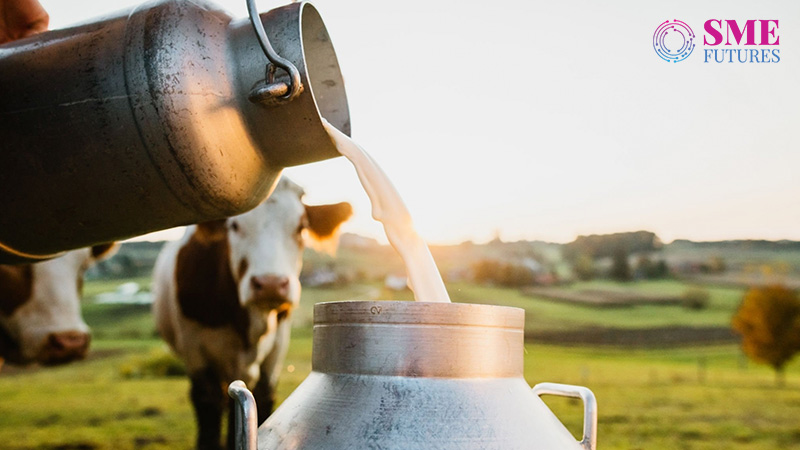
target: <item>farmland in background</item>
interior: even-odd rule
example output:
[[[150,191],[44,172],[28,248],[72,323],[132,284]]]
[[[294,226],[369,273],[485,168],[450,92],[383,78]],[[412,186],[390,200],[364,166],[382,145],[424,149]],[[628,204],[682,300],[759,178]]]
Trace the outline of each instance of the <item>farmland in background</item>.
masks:
[[[742,355],[728,325],[745,291],[740,283],[702,284],[709,301],[697,310],[675,300],[703,279],[669,279],[618,283],[603,279],[534,288],[513,288],[474,283],[466,273],[472,263],[510,253],[515,258],[533,255],[562,271],[556,244],[495,242],[482,246],[471,244],[433,248],[454,301],[514,306],[526,309],[526,336],[525,377],[531,385],[544,381],[586,385],[596,393],[599,406],[599,449],[783,449],[800,448],[800,360],[794,360],[787,368],[786,386],[777,387],[771,369],[750,363]],[[193,415],[188,398],[188,378],[180,375],[182,368],[155,335],[148,304],[97,303],[100,294],[119,291],[120,286],[134,281],[145,292],[150,286],[148,262],[159,250],[154,246],[125,248],[108,265],[92,273],[84,288],[84,316],[93,331],[92,353],[86,361],[51,369],[4,367],[0,375],[0,442],[3,449],[191,449],[195,431]],[[301,308],[294,313],[293,339],[279,388],[279,401],[285,398],[310,372],[312,305],[319,301],[382,299],[411,299],[411,292],[390,290],[383,281],[387,275],[403,273],[392,251],[364,240],[359,246],[343,245],[337,260],[325,255],[309,254],[304,277],[334,272],[338,275],[317,287],[304,287]],[[778,276],[794,277],[800,252],[762,252],[752,258],[752,276],[775,277],[762,267],[790,267]],[[574,434],[580,433],[582,412],[579,402],[547,397],[546,401]],[[681,249],[680,261],[705,261],[720,255],[704,249]],[[611,306],[588,305],[573,299],[594,293],[624,303]],[[732,252],[728,276],[750,271],[741,252]],[[670,258],[669,244],[662,252]],[[372,264],[378,258],[388,264]]]

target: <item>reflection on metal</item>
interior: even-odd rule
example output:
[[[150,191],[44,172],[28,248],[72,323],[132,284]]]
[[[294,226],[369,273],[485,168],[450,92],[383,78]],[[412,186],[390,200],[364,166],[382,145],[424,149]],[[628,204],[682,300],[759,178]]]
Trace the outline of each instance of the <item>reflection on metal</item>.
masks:
[[[259,449],[334,449],[357,448],[406,449],[496,449],[585,450],[590,448],[576,441],[523,378],[523,339],[524,311],[517,308],[471,304],[376,301],[317,303],[315,310],[312,373],[258,429]],[[588,410],[597,410],[585,400]],[[594,431],[588,433],[593,443]]]
[[[240,380],[236,380],[229,385],[228,390],[228,395],[234,400],[235,408],[235,450],[256,450],[257,446],[257,412],[255,400],[252,394],[247,388],[244,382]]]
[[[300,77],[297,84],[281,72],[275,74],[275,83],[266,86],[264,55],[248,18],[235,20],[209,2],[185,0],[157,0],[86,24],[42,33],[0,46],[0,212],[0,263],[44,259],[66,250],[139,235],[152,231],[239,214],[257,205],[267,196],[283,168],[339,156],[322,124],[322,118],[349,135],[350,121],[345,90],[335,52],[321,17],[310,3],[293,3],[262,14],[260,20],[275,51],[295,66]],[[249,101],[251,93],[279,98],[302,86],[292,101],[268,109]]]

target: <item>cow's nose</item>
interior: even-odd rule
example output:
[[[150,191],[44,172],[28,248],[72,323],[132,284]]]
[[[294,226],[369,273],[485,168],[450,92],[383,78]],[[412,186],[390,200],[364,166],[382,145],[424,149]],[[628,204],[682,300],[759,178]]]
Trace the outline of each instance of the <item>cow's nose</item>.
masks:
[[[289,291],[289,280],[287,276],[269,275],[261,275],[257,276],[252,276],[250,281],[252,289],[257,297],[268,297],[284,299],[288,297]]]
[[[40,358],[42,363],[47,364],[56,364],[68,362],[77,359],[81,359],[85,357],[89,346],[90,340],[89,334],[78,331],[65,331],[63,332],[50,333],[48,336]]]

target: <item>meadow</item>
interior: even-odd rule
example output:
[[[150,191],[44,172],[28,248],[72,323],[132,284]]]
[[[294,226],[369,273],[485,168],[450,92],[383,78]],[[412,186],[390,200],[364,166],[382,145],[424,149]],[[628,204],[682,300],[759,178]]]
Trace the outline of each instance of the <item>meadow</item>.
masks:
[[[778,387],[771,369],[746,361],[735,343],[706,345],[699,343],[675,348],[553,345],[534,341],[526,343],[525,376],[530,384],[546,381],[585,385],[594,391],[599,403],[599,449],[800,449],[800,363],[793,361],[787,369],[786,385]],[[94,304],[91,300],[95,294],[114,289],[121,281],[94,281],[86,283],[84,316],[93,330],[92,355],[85,361],[50,369],[4,367],[0,379],[0,448],[9,449],[99,450],[104,449],[191,449],[196,426],[188,399],[188,379],[180,374],[181,368],[156,336],[147,305]],[[671,326],[727,327],[743,292],[734,288],[709,288],[711,300],[707,308],[695,311],[678,305],[648,305],[619,308],[596,308],[554,302],[526,295],[517,290],[459,283],[448,286],[454,301],[515,306],[526,309],[526,329],[531,332],[571,330],[593,327],[639,328]],[[317,302],[350,299],[410,299],[410,293],[386,291],[379,284],[352,284],[341,288],[305,289],[300,310],[296,311],[292,343],[279,388],[279,400],[285,399],[310,371],[312,305]],[[603,281],[573,285],[569,289],[600,289],[678,295],[688,287],[680,281],[659,281],[618,284]],[[546,396],[545,400],[576,436],[581,430],[582,408],[579,402]],[[136,280],[147,288],[148,278]]]

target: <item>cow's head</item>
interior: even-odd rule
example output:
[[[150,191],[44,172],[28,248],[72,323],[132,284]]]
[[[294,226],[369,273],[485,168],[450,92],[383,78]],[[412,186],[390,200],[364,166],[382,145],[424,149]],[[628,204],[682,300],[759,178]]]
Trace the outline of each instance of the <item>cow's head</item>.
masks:
[[[349,203],[309,206],[302,203],[303,189],[286,178],[282,178],[268,200],[249,212],[229,218],[224,223],[224,227],[217,232],[226,232],[229,245],[229,260],[231,273],[237,286],[239,300],[243,306],[254,306],[266,310],[278,309],[279,313],[288,311],[299,303],[300,295],[299,273],[301,269],[304,244],[334,239],[340,225],[352,215],[352,209]]]
[[[80,294],[85,270],[96,261],[112,255],[116,247],[112,243],[72,251],[51,260],[32,264],[14,265],[0,265],[0,357],[16,364],[25,364],[35,362],[48,365],[63,363],[82,358],[86,355],[90,341],[89,330],[80,313]]]

